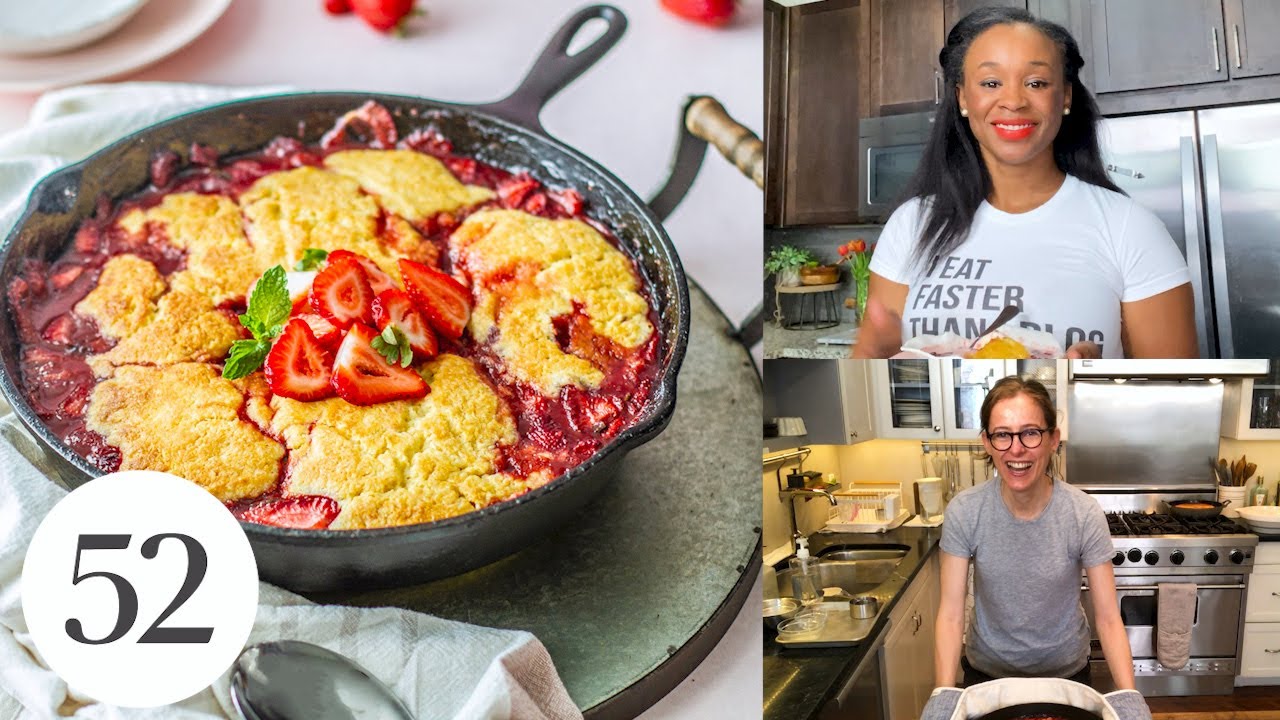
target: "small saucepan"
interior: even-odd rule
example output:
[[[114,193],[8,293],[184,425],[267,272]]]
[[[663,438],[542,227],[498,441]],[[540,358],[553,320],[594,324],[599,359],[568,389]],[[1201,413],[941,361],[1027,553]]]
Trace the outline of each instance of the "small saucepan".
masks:
[[[1100,716],[1093,712],[1072,706],[1054,703],[1024,703],[999,709],[982,716],[976,720],[1018,720],[1022,718],[1028,718],[1063,720],[1101,720]]]
[[[1221,502],[1206,500],[1187,499],[1189,500],[1179,500],[1165,503],[1170,514],[1178,517],[1190,519],[1209,519],[1219,516],[1223,509],[1229,504],[1230,500]]]

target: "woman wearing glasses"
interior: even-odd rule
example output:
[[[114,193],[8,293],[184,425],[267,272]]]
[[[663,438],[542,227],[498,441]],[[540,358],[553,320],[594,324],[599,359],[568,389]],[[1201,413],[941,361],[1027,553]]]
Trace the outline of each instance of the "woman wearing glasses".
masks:
[[[1008,304],[1022,308],[1016,324],[1048,333],[1073,357],[1197,357],[1190,277],[1183,256],[1158,217],[1123,194],[1107,175],[1097,139],[1098,107],[1078,78],[1083,61],[1075,41],[1063,27],[1010,7],[987,7],[972,12],[953,26],[939,57],[946,89],[921,161],[905,193],[908,198],[889,218],[872,256],[868,301],[853,355],[862,359],[896,355],[905,340],[949,332],[975,339]]]
[[[1113,546],[1103,511],[1093,498],[1050,474],[1051,460],[1059,444],[1056,416],[1047,389],[1037,381],[1008,376],[995,384],[982,405],[983,443],[996,469],[996,478],[960,493],[948,504],[941,542],[941,602],[936,624],[935,677],[938,686],[959,686],[956,669],[963,664],[963,687],[1001,677],[1061,677],[1088,684],[1090,632],[1080,598],[1081,571],[1087,575],[1098,637],[1117,689],[1134,689],[1132,658],[1117,604],[1112,566]],[[973,566],[974,611],[961,657],[969,565]]]

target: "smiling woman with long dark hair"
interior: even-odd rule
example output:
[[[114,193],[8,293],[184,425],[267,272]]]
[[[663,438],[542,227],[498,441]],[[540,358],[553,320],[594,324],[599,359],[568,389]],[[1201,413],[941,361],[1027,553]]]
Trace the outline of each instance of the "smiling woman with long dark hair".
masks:
[[[1007,304],[1021,307],[1016,324],[1051,334],[1071,357],[1185,357],[1197,354],[1189,272],[1177,246],[1156,216],[1127,197],[1107,176],[1097,140],[1099,109],[1078,76],[1084,63],[1075,40],[1064,28],[1019,9],[996,7],[977,9],[954,25],[939,56],[947,88],[926,150],[901,204],[887,222],[873,256],[869,298],[855,350],[855,357],[887,357],[897,352],[905,339],[951,332],[975,338]]]

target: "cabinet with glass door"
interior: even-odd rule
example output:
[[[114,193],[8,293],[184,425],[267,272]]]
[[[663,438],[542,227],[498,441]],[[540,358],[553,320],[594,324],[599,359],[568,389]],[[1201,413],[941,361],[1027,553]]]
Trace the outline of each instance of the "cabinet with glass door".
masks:
[[[1050,360],[974,360],[946,358],[926,360],[893,360],[874,362],[871,385],[876,419],[876,436],[882,438],[975,440],[981,431],[980,409],[988,391],[1000,378],[1015,374],[1036,378],[1046,385],[1058,411],[1058,425],[1066,438],[1066,361]]]
[[[1222,426],[1222,435],[1233,439],[1280,439],[1280,363],[1271,360],[1266,376],[1244,378],[1226,383],[1224,394]]]

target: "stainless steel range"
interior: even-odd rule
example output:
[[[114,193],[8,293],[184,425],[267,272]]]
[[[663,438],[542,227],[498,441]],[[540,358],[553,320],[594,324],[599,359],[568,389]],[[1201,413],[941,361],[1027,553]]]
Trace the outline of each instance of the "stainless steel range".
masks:
[[[1134,664],[1136,688],[1147,696],[1231,694],[1240,661],[1244,604],[1258,538],[1231,519],[1219,517],[1208,520],[1188,520],[1153,511],[1165,500],[1195,498],[1212,500],[1212,494],[1192,493],[1166,494],[1150,493],[1117,495],[1093,494],[1106,511],[1115,550],[1112,561],[1116,578],[1117,594]],[[1182,668],[1166,668],[1156,660],[1157,589],[1161,583],[1194,583],[1197,587],[1197,603],[1192,629],[1189,663]],[[1094,687],[1104,692],[1115,688],[1095,634],[1090,652]],[[1091,602],[1085,582],[1082,602],[1093,626]]]

